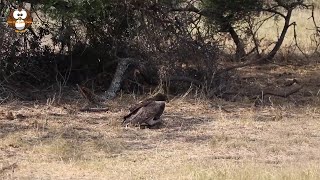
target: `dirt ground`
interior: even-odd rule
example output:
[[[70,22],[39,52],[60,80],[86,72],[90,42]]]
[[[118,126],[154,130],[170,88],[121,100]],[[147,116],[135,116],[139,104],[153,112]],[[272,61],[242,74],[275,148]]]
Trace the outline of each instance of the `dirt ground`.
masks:
[[[45,102],[28,102],[14,101],[0,106],[0,179],[245,179],[320,179],[320,103],[319,99],[320,81],[319,76],[320,65],[315,62],[302,68],[294,66],[267,66],[263,68],[253,67],[242,71],[241,81],[249,88],[263,87],[276,82],[280,84],[289,79],[295,78],[304,84],[304,88],[292,96],[285,98],[271,96],[266,98],[266,105],[255,106],[251,100],[243,96],[235,102],[229,102],[219,99],[203,99],[191,96],[184,97],[174,97],[167,105],[163,117],[164,125],[159,129],[149,129],[125,128],[120,126],[121,119],[128,111],[129,104],[137,102],[140,97],[135,99],[133,95],[124,95],[109,103],[110,111],[97,113],[76,111],[83,105],[81,99],[75,99],[74,102],[56,104],[49,100]],[[13,118],[8,115],[8,111],[13,113]]]

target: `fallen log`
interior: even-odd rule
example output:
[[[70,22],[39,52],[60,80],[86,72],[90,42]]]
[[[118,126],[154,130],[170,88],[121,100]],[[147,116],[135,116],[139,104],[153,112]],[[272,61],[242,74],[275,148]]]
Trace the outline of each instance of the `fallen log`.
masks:
[[[268,90],[262,91],[262,92],[264,96],[267,95],[279,96],[280,97],[286,98],[293,94],[298,92],[299,91],[303,88],[303,85],[301,85],[297,84],[297,85],[292,86],[287,89]]]

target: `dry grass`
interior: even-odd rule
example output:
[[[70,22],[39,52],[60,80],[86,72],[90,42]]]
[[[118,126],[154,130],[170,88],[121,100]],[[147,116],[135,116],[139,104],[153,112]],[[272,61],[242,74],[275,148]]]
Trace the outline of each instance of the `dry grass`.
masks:
[[[256,179],[320,179],[319,167],[320,161],[320,135],[319,106],[316,106],[318,96],[313,96],[313,104],[302,106],[297,105],[295,100],[288,100],[272,106],[262,107],[255,107],[250,103],[232,103],[219,100],[214,101],[185,98],[177,98],[168,104],[163,118],[165,123],[161,129],[140,129],[132,128],[126,129],[120,126],[121,117],[127,112],[127,102],[133,102],[131,96],[124,96],[110,103],[111,111],[104,113],[71,113],[68,109],[76,107],[68,104],[57,106],[42,104],[23,104],[16,102],[1,107],[2,112],[11,111],[15,114],[20,113],[28,117],[24,119],[7,120],[3,117],[0,121],[0,165],[2,179]],[[216,108],[212,104],[221,105],[232,113],[227,113]],[[302,90],[308,92],[317,90],[310,86]],[[10,167],[14,162],[16,166]]]
[[[166,127],[159,130],[146,130],[130,129],[126,130],[115,126],[108,127],[102,120],[93,126],[84,121],[84,114],[77,117],[69,117],[73,123],[67,127],[50,119],[43,130],[36,129],[31,127],[8,134],[3,134],[1,148],[3,166],[16,162],[18,166],[14,172],[10,171],[3,173],[6,178],[31,179],[112,179],[209,179],[214,177],[221,179],[284,179],[292,177],[296,179],[318,179],[320,175],[317,170],[319,162],[319,125],[314,117],[299,119],[298,117],[293,119],[267,122],[256,121],[251,113],[258,113],[263,110],[244,109],[234,110],[232,114],[226,114],[213,109],[207,108],[206,104],[194,106],[194,102],[171,102],[165,115]],[[6,122],[7,127],[18,126],[22,122]],[[104,114],[106,121],[110,115]],[[85,129],[79,128],[79,126],[88,127]],[[190,104],[195,108],[189,109]],[[1,130],[7,130],[3,126]],[[40,117],[39,122],[43,121]]]

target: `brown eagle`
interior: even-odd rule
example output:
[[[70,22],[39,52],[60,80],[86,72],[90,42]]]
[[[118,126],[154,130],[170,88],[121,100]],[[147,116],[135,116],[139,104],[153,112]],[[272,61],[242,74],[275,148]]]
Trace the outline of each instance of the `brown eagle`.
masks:
[[[129,108],[130,112],[129,114],[125,116],[123,121],[122,124],[126,126],[130,124],[135,126],[146,125],[148,126],[146,127],[151,127],[161,122],[160,116],[161,116],[164,111],[165,107],[165,103],[167,100],[167,96],[163,94],[159,93],[158,94],[151,98],[145,100]]]

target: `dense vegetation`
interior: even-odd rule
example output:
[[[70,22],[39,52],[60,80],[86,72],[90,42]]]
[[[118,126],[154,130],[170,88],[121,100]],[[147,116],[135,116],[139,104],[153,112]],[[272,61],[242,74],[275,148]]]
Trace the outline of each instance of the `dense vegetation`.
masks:
[[[108,91],[111,98],[120,89],[129,92],[143,92],[161,85],[172,93],[180,93],[186,91],[192,84],[201,89],[208,96],[218,96],[233,86],[232,77],[236,75],[231,71],[238,68],[260,63],[261,64],[270,62],[279,50],[287,33],[289,28],[295,28],[296,24],[290,20],[296,9],[313,9],[313,3],[302,0],[292,0],[288,1],[278,0],[206,0],[202,1],[178,0],[153,0],[149,1],[135,0],[90,0],[86,1],[72,0],[29,0],[35,23],[25,34],[17,34],[1,23],[0,79],[2,88],[1,98],[16,94],[16,87],[35,87],[42,89],[52,85],[62,88],[79,84],[91,87],[95,90]],[[279,32],[278,40],[269,47],[263,47],[257,33],[262,24],[271,19],[284,22]],[[225,47],[221,46],[221,42],[229,35],[235,47],[225,52]],[[0,10],[3,16],[8,12],[8,8],[15,6],[9,1],[1,1]],[[26,97],[26,94],[18,97]],[[315,34],[317,28],[315,23]]]

